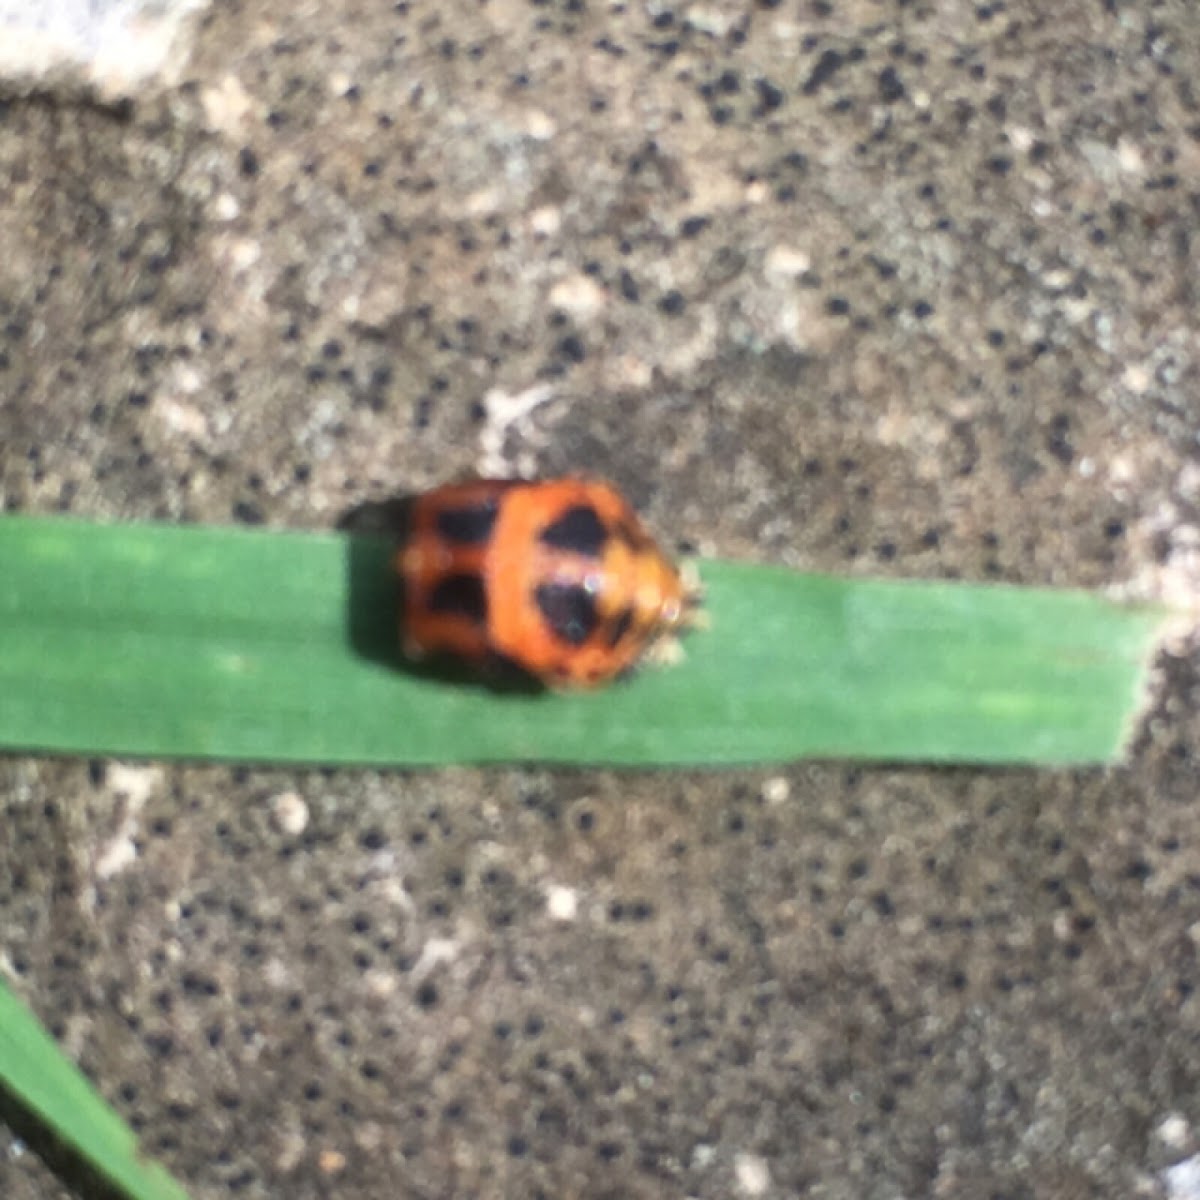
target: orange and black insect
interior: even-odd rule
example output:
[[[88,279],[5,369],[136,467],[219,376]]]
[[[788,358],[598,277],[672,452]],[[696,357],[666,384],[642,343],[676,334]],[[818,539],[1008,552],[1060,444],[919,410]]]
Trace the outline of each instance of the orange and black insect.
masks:
[[[505,663],[551,687],[592,687],[628,671],[650,647],[660,644],[687,623],[698,597],[674,563],[663,553],[631,507],[612,485],[596,479],[568,477],[544,481],[484,480],[445,485],[412,498],[408,512],[408,527],[394,560],[402,587],[400,629],[404,653],[414,660],[445,655],[483,669]]]

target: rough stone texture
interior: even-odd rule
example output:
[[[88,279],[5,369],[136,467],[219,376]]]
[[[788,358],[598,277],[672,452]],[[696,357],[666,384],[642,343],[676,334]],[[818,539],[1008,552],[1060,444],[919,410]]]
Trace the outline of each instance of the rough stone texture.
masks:
[[[1200,28],[1189,0],[955,3],[351,3],[335,6],[224,2],[201,22],[187,78],[115,110],[46,94],[0,108],[0,500],[6,509],[324,528],[349,506],[470,470],[587,468],[616,478],[660,530],[711,553],[883,574],[1100,585],[1119,581],[1194,595],[1200,497],[1196,232],[1200,208]],[[494,1196],[1150,1197],[1183,1194],[1200,1122],[1200,835],[1195,816],[1196,664],[1169,659],[1166,696],[1125,770],[1069,773],[879,770],[826,765],[707,775],[582,772],[294,773],[10,760],[0,762],[0,945],[5,973],[195,1197]],[[0,1192],[23,1200],[64,1195],[54,1177],[11,1142],[0,1144]]]

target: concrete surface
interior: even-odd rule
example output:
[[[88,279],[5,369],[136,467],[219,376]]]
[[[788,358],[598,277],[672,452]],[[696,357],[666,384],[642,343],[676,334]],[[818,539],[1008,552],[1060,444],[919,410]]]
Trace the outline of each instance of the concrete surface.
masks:
[[[669,537],[711,553],[853,572],[1143,588],[1194,596],[1199,535],[1197,248],[1200,190],[1200,23],[1190,2],[520,2],[273,5],[243,0],[204,13],[186,71],[117,106],[44,87],[0,105],[0,503],[9,510],[326,528],[349,506],[479,468],[609,473]],[[710,775],[545,771],[291,772],[7,759],[0,762],[0,960],[6,976],[196,1197],[423,1197],[1194,1197],[1200,1114],[1200,832],[1196,817],[1196,661],[1164,659],[1165,695],[1125,769],[1068,773],[882,770],[828,764]],[[0,1190],[8,1200],[65,1195],[41,1162],[0,1131]]]

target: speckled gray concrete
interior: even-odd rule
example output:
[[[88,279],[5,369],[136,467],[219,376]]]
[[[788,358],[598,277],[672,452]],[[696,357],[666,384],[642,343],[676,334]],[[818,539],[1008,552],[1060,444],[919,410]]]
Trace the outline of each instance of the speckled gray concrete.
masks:
[[[614,476],[661,529],[708,552],[857,572],[1092,585],[1131,580],[1184,592],[1194,584],[1200,498],[1196,226],[1200,213],[1200,26],[1189,3],[955,3],[351,3],[335,6],[226,3],[202,25],[187,82],[114,111],[39,96],[0,110],[0,497],[7,509],[325,528],[348,506],[471,470],[585,468]],[[1167,661],[1167,692],[1128,769],[1109,772],[884,771],[825,765],[708,776],[511,771],[365,774],[0,761],[0,918],[4,971],[196,1197],[273,1197],[1112,1197],[1185,1195],[1168,1167],[1200,1149],[1200,832],[1196,817],[1196,664]],[[0,1189],[8,1200],[64,1195],[40,1162],[0,1141]]]

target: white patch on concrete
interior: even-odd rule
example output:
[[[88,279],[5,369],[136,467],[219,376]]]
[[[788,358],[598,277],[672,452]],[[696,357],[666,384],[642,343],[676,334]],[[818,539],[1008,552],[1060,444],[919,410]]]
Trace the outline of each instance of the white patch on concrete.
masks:
[[[411,972],[412,978],[416,981],[421,981],[437,968],[454,962],[459,957],[460,945],[455,939],[432,937],[426,941]]]
[[[505,445],[510,432],[523,426],[531,413],[554,398],[554,388],[548,384],[539,384],[516,394],[508,394],[497,388],[488,392],[484,398],[485,420],[481,435],[480,473],[486,477],[501,477],[513,475],[514,470],[505,454]]]
[[[156,767],[138,767],[113,763],[108,769],[106,777],[107,790],[113,795],[118,811],[123,813],[118,827],[111,838],[98,849],[93,861],[94,876],[99,881],[105,881],[119,874],[135,862],[138,856],[135,839],[140,827],[139,815],[150,795],[163,783],[163,771]]]
[[[270,803],[272,822],[278,831],[293,837],[298,836],[303,833],[307,826],[310,814],[308,805],[297,792],[289,790],[278,794],[271,798]]]
[[[578,894],[576,889],[562,885],[551,884],[546,887],[546,901],[548,914],[553,920],[565,923],[575,921],[578,911]]]
[[[1193,1156],[1177,1163],[1159,1173],[1159,1178],[1168,1200],[1200,1200],[1200,1156]]]
[[[1185,1117],[1178,1113],[1169,1113],[1159,1124],[1155,1129],[1155,1133],[1160,1142],[1167,1148],[1177,1151],[1181,1151],[1187,1148],[1192,1136],[1191,1128]]]
[[[791,790],[789,780],[783,776],[774,776],[764,781],[762,788],[762,795],[768,804],[777,805],[786,802],[790,797]]]
[[[777,244],[768,250],[764,260],[764,273],[770,279],[777,281],[789,281],[794,280],[808,273],[812,268],[811,255],[802,248],[784,244]]]
[[[756,1197],[765,1195],[770,1186],[770,1173],[768,1163],[762,1156],[746,1153],[740,1153],[735,1157],[734,1164],[735,1181],[742,1195]]]
[[[191,16],[205,6],[204,0],[0,0],[0,79],[30,90],[43,90],[65,85],[95,90],[104,100],[115,101],[132,95],[153,79],[166,85],[177,79],[191,44],[186,29]]]
[[[549,299],[550,306],[570,315],[580,322],[587,322],[598,314],[605,306],[607,298],[605,290],[591,277],[581,272],[575,272],[556,282],[550,290]]]

